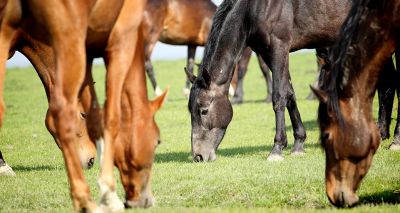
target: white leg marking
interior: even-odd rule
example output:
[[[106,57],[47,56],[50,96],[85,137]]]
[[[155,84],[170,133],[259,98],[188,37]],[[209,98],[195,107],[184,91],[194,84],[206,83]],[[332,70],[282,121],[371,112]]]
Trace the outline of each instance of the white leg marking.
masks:
[[[97,140],[96,141],[96,145],[98,160],[99,158],[100,167],[102,167],[102,163],[104,151],[104,140],[105,139],[101,138]]]

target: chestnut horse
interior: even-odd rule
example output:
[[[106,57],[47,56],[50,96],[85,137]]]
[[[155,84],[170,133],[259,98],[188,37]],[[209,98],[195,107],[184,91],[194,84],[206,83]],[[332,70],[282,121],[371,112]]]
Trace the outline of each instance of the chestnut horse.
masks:
[[[304,48],[315,48],[331,46],[337,38],[338,31],[346,16],[350,7],[350,0],[345,1],[339,0],[301,0],[284,1],[272,0],[265,1],[261,0],[225,0],[219,7],[214,17],[211,32],[205,50],[205,54],[200,67],[200,73],[198,78],[189,73],[189,78],[194,82],[192,86],[188,106],[191,113],[192,127],[192,154],[195,161],[204,161],[217,159],[215,153],[232,118],[233,113],[232,108],[227,96],[228,89],[233,73],[233,66],[246,46],[250,46],[254,51],[260,54],[272,71],[273,86],[272,93],[273,108],[275,112],[276,130],[273,148],[267,160],[283,160],[282,149],[287,147],[284,113],[287,107],[294,131],[294,140],[293,154],[304,154],[303,144],[306,138],[306,133],[297,106],[288,68],[288,58],[289,52]],[[308,23],[313,23],[312,28]]]
[[[212,19],[217,7],[211,0],[199,0],[195,1],[191,0],[148,0],[143,17],[143,29],[145,37],[145,51],[146,71],[148,76],[157,95],[161,94],[161,90],[156,81],[152,64],[150,58],[154,47],[157,41],[173,45],[188,45],[187,69],[193,74],[196,47],[205,45],[211,25]],[[187,79],[183,94],[187,95],[189,90],[190,84]]]
[[[136,86],[143,87],[139,82],[130,86],[132,79],[142,79],[132,72],[144,71],[144,65],[139,63],[143,60],[143,55],[139,54],[133,60],[138,38],[138,29],[141,19],[145,1],[132,2],[128,1],[115,0],[106,2],[102,1],[94,2],[85,1],[62,3],[47,1],[9,2],[6,7],[0,35],[2,68],[0,73],[4,80],[5,63],[15,35],[18,31],[22,31],[37,42],[31,46],[32,56],[39,64],[46,65],[54,59],[54,85],[50,84],[49,123],[54,128],[55,136],[61,145],[66,166],[71,189],[71,195],[75,210],[85,209],[89,211],[95,211],[97,207],[90,197],[89,189],[84,179],[76,147],[77,112],[78,104],[77,97],[82,90],[82,84],[85,74],[90,72],[93,57],[104,56],[107,68],[107,85],[106,95],[107,99],[104,112],[104,133],[102,125],[101,114],[96,98],[91,93],[90,89],[83,89],[89,93],[85,95],[81,94],[82,103],[88,113],[86,118],[90,137],[95,139],[100,153],[101,171],[99,182],[101,197],[100,203],[112,211],[117,211],[124,207],[116,194],[113,174],[114,150],[114,142],[119,151],[124,146],[124,153],[116,153],[115,161],[118,168],[122,169],[121,176],[126,191],[127,205],[147,207],[152,205],[153,201],[149,186],[151,165],[155,146],[159,140],[159,132],[154,122],[154,112],[160,107],[165,95],[150,104],[142,89],[136,93]],[[145,136],[140,137],[131,134],[138,131],[119,131],[121,115],[121,100],[124,112],[136,110],[144,119],[139,119],[147,125]],[[47,46],[50,51],[43,55],[34,55],[36,48]],[[137,126],[122,122],[122,127],[133,130]],[[133,123],[136,117],[132,115],[124,120]],[[142,52],[143,45],[140,38],[137,52]],[[131,104],[140,97],[146,99],[137,104]],[[122,140],[130,139],[130,143],[123,145],[119,144]],[[138,151],[144,153],[132,155]],[[85,38],[87,54],[85,54]],[[37,47],[38,42],[43,46]],[[65,34],[72,31],[74,34]],[[87,64],[85,72],[85,61]]]
[[[330,54],[331,66],[327,68],[326,75],[322,79],[321,89],[313,89],[320,101],[318,112],[318,121],[321,133],[321,143],[326,155],[326,167],[325,172],[327,196],[332,204],[339,207],[355,206],[359,199],[356,192],[363,178],[369,170],[374,155],[380,144],[379,130],[373,118],[372,111],[373,99],[382,68],[389,59],[392,63],[391,56],[399,43],[400,21],[400,2],[395,0],[380,1],[366,0],[355,1],[355,2],[342,28],[338,41]]]

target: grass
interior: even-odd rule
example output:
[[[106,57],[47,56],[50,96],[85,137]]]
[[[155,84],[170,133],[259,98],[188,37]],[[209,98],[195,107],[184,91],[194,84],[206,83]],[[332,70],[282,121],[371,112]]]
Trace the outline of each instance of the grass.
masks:
[[[158,61],[154,63],[158,79],[162,88],[170,84],[170,93],[167,102],[157,115],[157,120],[162,136],[162,143],[157,150],[153,173],[152,188],[157,201],[155,207],[147,210],[129,210],[143,212],[279,212],[307,211],[318,212],[322,211],[337,212],[391,212],[400,211],[400,163],[400,153],[387,150],[390,140],[383,141],[376,155],[372,166],[358,191],[362,203],[351,210],[338,210],[331,206],[325,195],[324,174],[324,154],[319,145],[318,139],[319,135],[316,119],[317,102],[305,100],[316,74],[316,65],[314,53],[298,53],[290,56],[290,69],[301,115],[307,130],[306,155],[301,157],[288,156],[293,140],[290,122],[287,114],[286,119],[287,133],[290,145],[284,152],[285,160],[281,162],[267,162],[266,158],[273,144],[274,132],[274,115],[271,104],[262,103],[267,93],[262,75],[253,56],[245,81],[245,104],[234,107],[234,116],[226,135],[217,153],[219,159],[212,163],[193,163],[190,158],[190,118],[187,108],[187,101],[182,95],[182,88],[184,84],[184,60],[168,61]],[[46,97],[40,81],[32,68],[16,68],[8,71],[5,86],[5,99],[7,107],[3,128],[0,132],[0,147],[7,161],[17,173],[17,177],[0,177],[0,212],[68,212],[72,210],[72,203],[69,196],[69,189],[61,153],[44,126],[44,118],[47,107]],[[97,161],[95,167],[85,172],[93,197],[98,199],[98,191],[96,184],[99,169]],[[96,66],[94,72],[100,97],[104,101],[104,67]],[[123,197],[122,187],[118,182],[118,193]],[[153,97],[153,91],[149,88],[149,95]],[[373,114],[377,114],[376,102]],[[394,119],[397,111],[394,106]]]

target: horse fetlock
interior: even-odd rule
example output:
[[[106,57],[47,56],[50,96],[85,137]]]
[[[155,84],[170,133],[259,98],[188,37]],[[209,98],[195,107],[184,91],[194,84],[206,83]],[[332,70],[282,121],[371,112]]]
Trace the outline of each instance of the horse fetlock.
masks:
[[[122,201],[119,198],[115,190],[116,189],[112,190],[109,184],[102,180],[99,180],[98,183],[100,190],[100,196],[101,194],[100,203],[100,207],[108,212],[118,212],[123,210],[124,209],[124,205]]]
[[[296,140],[294,144],[293,149],[291,151],[291,155],[297,156],[300,155],[305,155],[304,145],[304,141],[298,140]]]

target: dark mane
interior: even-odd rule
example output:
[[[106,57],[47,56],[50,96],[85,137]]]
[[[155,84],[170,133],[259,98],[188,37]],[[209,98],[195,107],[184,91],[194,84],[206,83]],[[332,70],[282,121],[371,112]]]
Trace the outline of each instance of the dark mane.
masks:
[[[213,23],[208,37],[208,41],[205,47],[204,54],[204,56],[201,62],[199,70],[200,72],[199,76],[201,76],[201,72],[205,69],[209,69],[209,63],[210,63],[213,56],[218,42],[218,38],[222,28],[224,22],[229,12],[230,12],[237,0],[224,0],[218,8],[213,18]]]
[[[343,124],[343,117],[340,111],[339,104],[339,95],[347,96],[351,92],[346,90],[346,87],[352,76],[358,76],[365,64],[367,57],[365,57],[375,53],[365,51],[362,42],[366,37],[365,30],[372,27],[366,24],[370,14],[376,13],[380,10],[378,4],[370,0],[362,0],[358,1],[353,1],[353,5],[340,31],[339,38],[340,38],[333,47],[329,58],[324,79],[321,79],[320,88],[328,93],[328,101],[327,106],[329,110],[335,114],[339,122]],[[377,4],[376,7],[371,7],[370,4]],[[375,39],[372,37],[368,37],[368,39]]]

